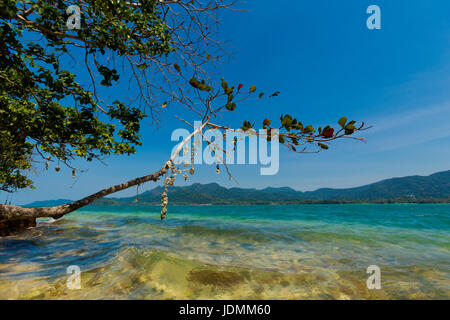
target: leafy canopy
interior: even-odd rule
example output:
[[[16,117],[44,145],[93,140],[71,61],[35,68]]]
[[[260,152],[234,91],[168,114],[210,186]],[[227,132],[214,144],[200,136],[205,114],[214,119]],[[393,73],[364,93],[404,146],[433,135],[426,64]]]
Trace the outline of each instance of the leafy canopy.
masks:
[[[203,119],[208,128],[229,129],[229,125],[212,122],[219,112],[235,110],[240,103],[255,96],[260,99],[266,96],[263,92],[258,93],[255,85],[244,89],[244,85],[229,86],[224,78],[219,84],[208,77],[206,65],[220,61],[220,43],[211,39],[211,26],[218,23],[212,12],[227,6],[222,0],[186,0],[170,1],[148,0],[135,1],[81,0],[77,2],[81,10],[81,29],[69,30],[66,24],[70,14],[65,11],[74,2],[65,0],[1,0],[0,9],[0,190],[11,192],[22,188],[33,187],[29,174],[32,165],[40,159],[48,169],[50,162],[61,162],[72,168],[74,176],[78,169],[71,166],[71,160],[81,158],[90,161],[112,154],[132,154],[141,143],[139,133],[142,121],[148,114],[155,120],[155,114],[174,101]],[[261,125],[270,141],[276,128],[278,141],[294,152],[304,153],[311,146],[317,151],[328,149],[328,143],[339,138],[346,138],[365,128],[363,123],[359,126],[343,117],[339,121],[340,128],[335,129],[330,126],[315,128],[311,125],[306,125],[289,115],[281,115],[279,126],[272,125],[272,120],[266,118]],[[117,100],[110,102],[99,96],[97,87],[111,87],[125,82],[126,87],[119,87],[124,91],[131,87],[137,88],[138,96],[129,103]],[[80,65],[74,74],[66,67],[69,59]],[[246,119],[241,128],[244,132],[253,129],[255,124]],[[267,98],[277,97],[281,92],[276,91]],[[91,79],[90,84],[83,83],[78,79]],[[193,71],[194,77],[184,77]],[[122,71],[114,66],[123,65]]]
[[[165,20],[168,7],[164,7],[158,0],[136,1],[132,3],[125,1],[85,0],[77,2],[81,9],[81,29],[70,31],[66,24],[70,15],[65,11],[74,2],[59,0],[1,0],[0,8],[0,190],[9,191],[32,186],[32,181],[26,176],[37,156],[43,158],[47,168],[50,161],[65,162],[70,168],[70,160],[79,157],[89,161],[110,154],[129,154],[135,152],[135,146],[141,145],[139,132],[141,120],[146,117],[145,108],[121,101],[106,103],[97,96],[97,86],[110,87],[120,79],[121,73],[109,62],[117,60],[128,63],[141,90],[141,98],[151,111],[155,104],[147,98],[153,93],[143,92],[138,71],[145,75],[145,70],[152,61],[160,62],[174,51],[174,45],[180,47],[180,35],[173,41],[178,29],[169,26]],[[83,61],[84,65],[75,75],[64,64],[75,50],[78,62]],[[78,79],[83,77],[92,79],[91,85],[82,84]],[[189,5],[194,9],[195,1],[190,1]]]

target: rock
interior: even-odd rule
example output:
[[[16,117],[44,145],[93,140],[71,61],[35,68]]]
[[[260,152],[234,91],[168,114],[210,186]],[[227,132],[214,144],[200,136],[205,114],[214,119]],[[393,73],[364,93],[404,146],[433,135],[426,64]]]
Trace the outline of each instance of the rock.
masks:
[[[19,232],[31,227],[35,227],[36,225],[36,219],[21,219],[17,220],[1,220],[0,223],[0,237],[8,236]]]

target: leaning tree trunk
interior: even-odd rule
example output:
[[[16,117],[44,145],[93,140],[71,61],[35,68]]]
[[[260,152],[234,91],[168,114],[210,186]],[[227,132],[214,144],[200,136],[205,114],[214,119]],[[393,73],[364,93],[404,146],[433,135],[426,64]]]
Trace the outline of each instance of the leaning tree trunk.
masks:
[[[6,205],[0,204],[0,236],[5,236],[24,229],[36,226],[36,218],[50,218],[59,219],[65,215],[90,204],[97,200],[109,195],[149,181],[156,181],[167,172],[173,162],[183,148],[185,144],[189,142],[193,136],[202,130],[208,122],[206,121],[179,144],[170,158],[161,169],[149,175],[133,179],[124,183],[104,189],[98,192],[84,198],[67,204],[51,207],[28,208],[12,205]]]
[[[99,199],[122,190],[150,181],[158,181],[159,178],[166,173],[169,167],[169,161],[165,166],[155,173],[128,181],[124,183],[104,189],[96,193],[77,201],[62,205],[51,207],[28,208],[12,205],[6,205],[0,204],[0,236],[5,236],[21,230],[25,228],[34,227],[36,224],[36,218],[43,218],[45,217],[57,219],[80,208],[88,205]]]

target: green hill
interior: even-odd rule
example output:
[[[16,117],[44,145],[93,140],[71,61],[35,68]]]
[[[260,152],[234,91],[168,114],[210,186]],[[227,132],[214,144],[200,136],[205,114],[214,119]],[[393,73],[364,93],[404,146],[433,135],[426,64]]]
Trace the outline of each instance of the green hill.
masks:
[[[171,204],[256,204],[279,203],[353,203],[370,202],[374,203],[407,202],[450,202],[450,171],[436,173],[429,176],[412,176],[400,178],[394,178],[355,188],[337,189],[324,188],[309,192],[300,192],[288,187],[280,188],[253,189],[233,188],[225,188],[215,183],[207,184],[195,184],[185,187],[173,187],[169,189],[169,200]],[[159,186],[150,191],[145,192],[139,196],[139,204],[159,204],[163,188]],[[135,197],[123,198],[103,199],[96,202],[96,204],[128,204],[137,202]]]
[[[450,203],[450,170],[433,174],[429,176],[411,176],[384,180],[359,187],[343,189],[337,189],[325,188],[307,192],[300,192],[288,187],[280,188],[251,189],[237,188],[225,188],[216,183],[206,184],[197,183],[190,186],[180,187],[171,187],[168,194],[170,204],[281,204],[310,203],[426,203],[442,202]],[[136,202],[136,197],[114,198],[106,198],[96,201],[93,205],[106,205],[159,204],[163,189],[160,185],[139,195],[139,202]],[[30,204],[29,206],[47,206],[54,205],[56,201],[41,201]],[[67,202],[70,200],[58,200],[57,203]]]
[[[399,178],[393,178],[356,188],[342,189],[320,189],[313,192],[305,192],[304,195],[310,199],[356,200],[375,201],[383,199],[396,199],[407,198],[445,200],[449,200],[450,196],[450,170],[448,171],[436,173],[429,176],[411,176]]]

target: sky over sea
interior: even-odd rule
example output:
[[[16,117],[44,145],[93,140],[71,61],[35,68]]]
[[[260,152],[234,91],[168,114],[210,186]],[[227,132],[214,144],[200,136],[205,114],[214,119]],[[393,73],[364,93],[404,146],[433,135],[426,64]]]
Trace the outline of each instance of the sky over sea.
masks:
[[[400,0],[292,1],[248,0],[242,7],[245,11],[230,11],[223,14],[219,40],[229,40],[234,53],[229,62],[223,65],[221,73],[230,83],[241,83],[248,87],[253,84],[268,93],[278,90],[282,93],[276,98],[242,104],[235,112],[224,117],[232,127],[240,127],[244,119],[261,124],[265,117],[277,120],[281,113],[289,113],[306,124],[319,125],[334,124],[342,115],[374,127],[362,133],[366,143],[349,140],[339,141],[331,145],[330,150],[317,154],[293,154],[281,147],[279,173],[273,176],[260,176],[260,165],[231,165],[232,172],[239,184],[229,180],[225,172],[217,176],[215,166],[197,166],[195,175],[188,184],[216,182],[227,187],[235,186],[260,188],[289,186],[298,190],[312,190],[322,187],[354,187],[387,178],[419,174],[425,175],[450,169],[450,4],[449,0],[415,1]],[[59,173],[38,168],[32,174],[37,189],[18,192],[12,196],[12,204],[24,204],[39,200],[65,198],[76,199],[108,186],[150,173],[160,168],[168,158],[176,142],[169,141],[173,130],[185,126],[172,118],[177,106],[169,106],[161,121],[162,128],[157,128],[148,121],[142,126],[143,143],[136,155],[106,158],[104,164],[77,162],[77,166],[87,171],[72,179],[70,169],[63,168]],[[366,8],[374,3],[381,8],[381,30],[368,30]],[[126,96],[127,84],[122,84],[113,89]],[[136,193],[135,189],[119,193],[115,196],[127,196]],[[154,184],[148,183],[141,190],[153,189]],[[0,201],[5,202],[6,194],[2,191]],[[178,179],[177,185],[187,184]]]

